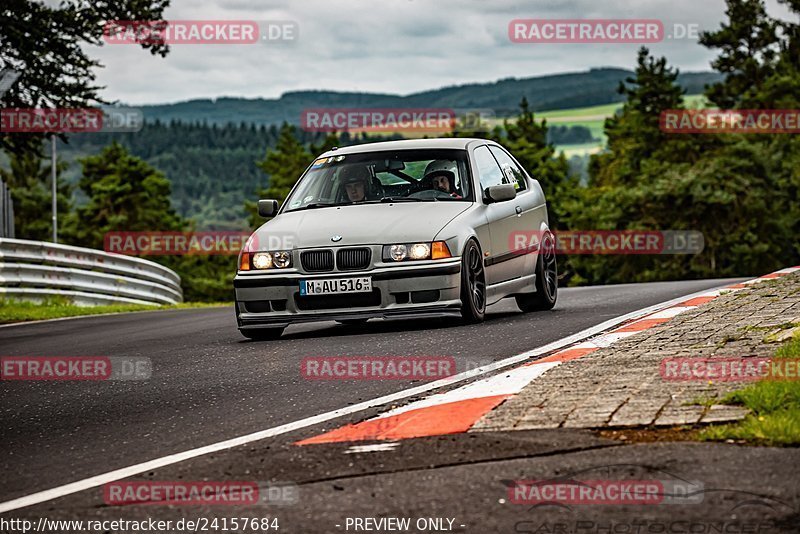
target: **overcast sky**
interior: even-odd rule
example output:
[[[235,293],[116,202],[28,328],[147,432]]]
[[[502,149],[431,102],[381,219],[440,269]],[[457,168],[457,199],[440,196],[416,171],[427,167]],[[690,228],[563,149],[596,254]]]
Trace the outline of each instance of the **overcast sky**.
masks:
[[[300,32],[295,44],[205,45],[173,45],[167,58],[160,58],[131,45],[108,45],[90,50],[106,67],[98,71],[98,81],[105,86],[104,97],[132,104],[161,103],[227,96],[275,98],[290,90],[319,89],[406,94],[445,86],[584,70],[592,67],[609,66],[633,68],[638,44],[513,44],[508,37],[508,23],[515,18],[566,19],[587,18],[661,19],[669,35],[674,23],[699,25],[700,29],[715,29],[724,18],[724,0],[290,0],[173,0],[164,17],[169,20],[288,20],[297,22]],[[669,39],[649,47],[683,71],[708,70],[713,54],[690,39]],[[772,0],[768,4],[774,13],[782,16],[785,12]]]

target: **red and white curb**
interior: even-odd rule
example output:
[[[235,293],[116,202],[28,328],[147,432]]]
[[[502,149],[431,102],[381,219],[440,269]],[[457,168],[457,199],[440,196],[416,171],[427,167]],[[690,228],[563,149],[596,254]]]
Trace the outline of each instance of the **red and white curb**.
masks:
[[[584,341],[572,345],[540,359],[446,392],[433,395],[356,424],[350,424],[295,443],[305,445],[343,442],[395,440],[466,432],[481,418],[508,398],[514,396],[534,380],[561,363],[579,358],[626,338],[668,321],[678,315],[715,299],[723,292],[737,291],[755,283],[780,277],[800,270],[800,266],[784,269],[741,283],[702,293],[634,320]]]

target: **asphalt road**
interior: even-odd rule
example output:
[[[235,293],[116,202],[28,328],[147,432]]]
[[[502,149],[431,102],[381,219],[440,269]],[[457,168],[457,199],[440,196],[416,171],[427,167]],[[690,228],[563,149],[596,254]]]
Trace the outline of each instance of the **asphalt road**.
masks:
[[[289,327],[279,342],[249,342],[238,334],[231,309],[202,309],[144,313],[80,319],[0,328],[0,354],[35,356],[106,356],[149,357],[153,363],[153,378],[145,381],[83,382],[0,382],[0,409],[2,419],[0,502],[118,468],[290,422],[400,390],[412,383],[399,381],[321,382],[303,380],[299,371],[301,359],[308,356],[360,355],[391,356],[412,355],[453,356],[460,367],[474,361],[500,360],[543,345],[631,311],[705,289],[730,284],[734,280],[709,280],[562,289],[555,311],[521,315],[512,300],[491,307],[485,324],[464,326],[448,322],[397,322],[373,321],[360,328],[327,323]],[[292,480],[301,478],[295,471]]]

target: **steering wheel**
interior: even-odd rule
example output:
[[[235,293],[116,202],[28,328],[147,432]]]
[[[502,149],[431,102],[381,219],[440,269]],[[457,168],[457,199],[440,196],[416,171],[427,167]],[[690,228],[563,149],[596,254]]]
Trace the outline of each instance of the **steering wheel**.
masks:
[[[408,195],[408,198],[427,199],[448,199],[452,198],[450,194],[439,190],[433,189],[434,190],[429,189],[417,192]]]

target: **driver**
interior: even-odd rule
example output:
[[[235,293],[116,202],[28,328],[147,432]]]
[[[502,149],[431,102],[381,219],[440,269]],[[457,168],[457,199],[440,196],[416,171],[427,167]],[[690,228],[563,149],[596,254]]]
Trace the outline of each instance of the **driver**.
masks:
[[[447,160],[435,160],[427,165],[423,180],[427,183],[431,183],[433,190],[445,193],[454,198],[460,199],[462,198],[455,187],[455,163]]]
[[[344,185],[345,191],[350,202],[362,202],[366,200],[367,188],[370,178],[369,171],[364,167],[349,167],[342,169],[341,183]]]

